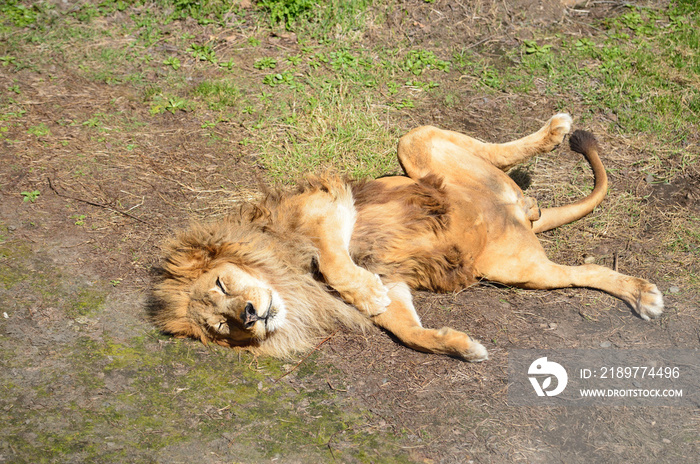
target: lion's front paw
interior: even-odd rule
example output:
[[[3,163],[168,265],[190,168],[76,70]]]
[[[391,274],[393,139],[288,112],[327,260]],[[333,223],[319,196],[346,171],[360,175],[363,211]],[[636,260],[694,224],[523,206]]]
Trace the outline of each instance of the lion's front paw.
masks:
[[[647,320],[658,318],[662,314],[664,306],[662,295],[655,284],[647,283],[643,288],[636,305],[636,310],[642,319]]]
[[[450,355],[459,357],[464,360],[471,362],[481,362],[488,359],[488,354],[485,347],[465,333],[452,329],[448,327],[444,327],[436,332],[439,345],[442,345],[439,351]]]
[[[355,283],[356,287],[351,290],[341,291],[341,295],[348,303],[352,304],[363,313],[369,316],[376,316],[385,312],[391,301],[388,295],[388,290],[384,285],[378,275],[364,271],[362,275]]]

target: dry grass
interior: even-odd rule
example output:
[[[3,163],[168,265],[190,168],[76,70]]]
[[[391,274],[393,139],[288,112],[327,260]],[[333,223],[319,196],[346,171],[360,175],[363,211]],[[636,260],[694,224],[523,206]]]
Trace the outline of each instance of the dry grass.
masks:
[[[172,342],[153,334],[143,317],[139,298],[148,286],[150,269],[158,263],[159,243],[191,220],[217,217],[257,196],[262,184],[287,184],[310,170],[331,168],[357,177],[395,172],[395,139],[411,126],[433,124],[492,141],[507,141],[536,130],[553,112],[570,111],[578,128],[592,130],[605,148],[602,156],[611,178],[606,201],[585,219],[542,235],[541,239],[553,260],[572,265],[592,256],[598,263],[654,280],[666,295],[667,312],[660,322],[646,324],[609,296],[585,289],[533,292],[483,285],[452,295],[417,295],[417,308],[426,326],[444,325],[467,331],[485,343],[492,355],[488,363],[473,365],[412,352],[378,330],[363,335],[340,333],[281,382],[279,404],[287,406],[293,392],[330,393],[319,400],[309,393],[286,418],[309,421],[320,444],[302,440],[309,457],[327,461],[329,448],[337,460],[361,461],[363,449],[384,449],[360,433],[400,443],[381,459],[413,462],[694,462],[697,455],[698,416],[691,409],[605,407],[582,410],[511,408],[507,402],[507,353],[514,348],[698,348],[700,164],[698,162],[697,79],[691,43],[666,42],[679,37],[671,28],[666,3],[647,2],[661,17],[650,23],[657,29],[644,32],[624,29],[630,39],[613,38],[622,29],[607,22],[637,11],[621,3],[590,2],[586,11],[565,9],[557,2],[382,2],[318,35],[321,22],[291,32],[272,26],[253,10],[232,11],[223,24],[200,24],[197,18],[168,22],[160,3],[126,3],[126,10],[99,13],[88,22],[59,4],[32,27],[0,23],[0,267],[23,269],[2,247],[7,239],[28,249],[30,264],[55,263],[67,275],[90,275],[84,280],[109,287],[109,308],[84,325],[61,314],[60,306],[43,307],[46,296],[18,283],[26,294],[9,293],[0,287],[10,318],[0,320],[2,350],[12,370],[3,385],[18,385],[28,408],[0,404],[6,423],[32,442],[69,443],[72,436],[99,436],[94,457],[121,427],[149,437],[155,434],[168,459],[210,456],[213,449],[223,460],[244,460],[235,454],[235,441],[264,428],[277,438],[279,456],[295,447],[268,418],[225,417],[241,406],[228,389],[254,397],[264,374],[209,372],[223,387],[212,395],[228,403],[191,402],[189,376],[169,375],[186,369],[189,356],[221,366],[237,366],[235,357]],[[63,404],[82,404],[75,391],[136,410],[173,399],[160,412],[197,438],[188,449],[162,444],[172,431],[146,433],[143,424],[131,428],[103,424],[88,433],[56,418],[79,417],[86,409],[63,410]],[[583,197],[593,184],[587,163],[563,147],[527,166],[534,179],[529,191],[545,207]],[[117,337],[122,350],[140,346],[153,382],[129,385],[129,368],[104,372],[105,359],[92,352],[79,367],[97,375],[70,384],[45,366],[71,362],[76,334],[108,347]],[[658,65],[662,76],[674,85],[666,89],[646,74],[641,54],[638,68],[622,69],[608,83],[600,70],[609,61],[593,53],[628,46],[629,57],[640,37],[663,59],[678,51],[688,66]],[[409,51],[428,51],[451,63],[450,72],[427,68],[419,77],[400,68]],[[342,423],[325,417],[318,422],[302,412],[330,405],[361,412]],[[41,449],[43,459],[80,460],[84,451]],[[49,177],[59,191],[148,221],[149,226],[103,207],[52,195]],[[686,113],[673,113],[673,101],[650,107],[656,97],[678,95]],[[216,62],[194,58],[190,45],[211,46]],[[550,53],[525,53],[524,40],[553,46]],[[292,83],[264,84],[270,74],[291,71]],[[274,70],[256,69],[255,61],[270,56],[279,64]],[[55,415],[20,415],[40,403]],[[21,191],[40,190],[36,203],[22,202]],[[234,440],[220,445],[221,435],[237,423]],[[594,43],[589,51],[575,50],[576,39]],[[196,412],[185,421],[178,400]],[[143,460],[158,459],[157,450],[143,451]],[[345,51],[346,68],[330,54]],[[0,455],[15,458],[12,449],[0,444]],[[198,436],[194,430],[203,423],[215,425]],[[636,85],[643,86],[642,97],[626,93]],[[124,398],[90,381],[126,392]],[[663,124],[653,125],[645,117],[654,114]],[[3,398],[20,398],[9,386]],[[681,25],[698,22],[682,14]],[[258,360],[262,372],[270,372],[265,360]],[[343,430],[329,439],[324,430]],[[212,85],[216,92],[203,92],[201,85]],[[156,399],[141,397],[149,387]],[[183,347],[166,357],[168,347]]]

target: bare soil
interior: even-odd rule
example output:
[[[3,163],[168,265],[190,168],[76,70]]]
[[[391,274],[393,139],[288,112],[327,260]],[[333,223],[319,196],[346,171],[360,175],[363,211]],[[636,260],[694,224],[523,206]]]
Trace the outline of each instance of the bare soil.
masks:
[[[0,141],[0,386],[0,417],[5,425],[0,444],[0,462],[406,462],[437,463],[498,462],[697,462],[700,451],[700,415],[693,408],[533,408],[509,406],[507,398],[508,352],[517,348],[700,348],[697,287],[683,285],[689,274],[699,275],[697,248],[668,248],[668,230],[675,217],[700,212],[700,174],[695,166],[669,183],[656,183],[634,167],[638,152],[596,120],[590,126],[614,157],[604,160],[611,169],[611,194],[603,209],[625,195],[634,195],[638,209],[633,224],[610,224],[609,234],[591,232],[588,223],[576,223],[541,236],[553,260],[569,264],[580,264],[586,256],[657,283],[666,296],[666,314],[658,321],[644,322],[620,301],[592,290],[528,291],[485,285],[448,295],[416,294],[416,306],[425,326],[463,329],[487,345],[491,360],[477,365],[412,351],[378,330],[363,334],[338,332],[289,375],[281,377],[296,364],[254,359],[234,352],[159,335],[146,321],[145,302],[161,243],[190,221],[223,214],[227,204],[253,195],[264,177],[250,146],[211,143],[198,113],[151,114],[129,85],[106,85],[70,73],[55,56],[49,69],[12,71],[0,66],[0,88],[19,85],[27,115]],[[417,46],[439,48],[442,43],[458,40],[498,53],[540,28],[586,32],[592,18],[615,13],[616,2],[587,2],[587,14],[571,14],[559,1],[408,2],[388,15],[384,27],[367,32],[368,44],[402,33]],[[549,97],[476,95],[465,87],[460,104],[450,107],[436,103],[419,111],[397,112],[389,123],[405,129],[428,122],[490,140],[508,140],[537,129],[556,109]],[[560,149],[531,168],[533,194],[551,202],[548,181],[576,170],[582,160]],[[133,122],[128,130],[106,134],[82,123],[97,114],[120,114]],[[232,124],[225,129],[228,140],[242,140],[246,131]],[[22,191],[41,191],[35,202],[23,201]],[[28,130],[43,123],[49,132],[36,135]]]

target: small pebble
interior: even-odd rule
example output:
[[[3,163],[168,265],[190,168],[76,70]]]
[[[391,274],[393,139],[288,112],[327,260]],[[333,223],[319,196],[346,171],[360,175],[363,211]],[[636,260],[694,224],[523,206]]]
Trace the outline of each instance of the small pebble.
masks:
[[[672,441],[666,438],[664,438],[663,437],[662,442],[666,444],[670,444],[671,442]]]
[[[645,179],[646,182],[649,183],[653,183],[655,179],[654,175],[652,174],[648,174]]]
[[[584,258],[584,263],[587,264],[591,264],[595,263],[596,259],[595,256],[591,255],[586,255]]]
[[[608,348],[612,346],[612,343],[609,341],[605,341],[600,344],[600,346],[603,348]]]
[[[675,294],[680,292],[680,288],[676,286],[672,286],[669,288],[669,292]]]
[[[3,317],[6,319],[10,318],[9,317],[9,315],[5,312],[3,312]]]

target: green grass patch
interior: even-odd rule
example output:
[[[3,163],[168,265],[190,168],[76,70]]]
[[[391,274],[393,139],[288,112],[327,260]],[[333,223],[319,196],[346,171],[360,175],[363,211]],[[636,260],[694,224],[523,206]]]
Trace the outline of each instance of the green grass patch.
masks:
[[[666,245],[670,251],[684,253],[695,256],[696,259],[700,257],[700,217],[694,216],[687,217],[681,227],[676,227],[671,232],[671,238]]]
[[[630,134],[645,133],[661,137],[664,142],[678,143],[697,130],[698,114],[693,110],[700,97],[700,71],[698,54],[690,51],[698,49],[700,34],[700,21],[696,15],[685,14],[673,7],[666,11],[630,7],[624,14],[603,21],[604,32],[592,38],[572,38],[563,36],[549,41],[525,41],[518,54],[511,57],[520,63],[520,67],[508,69],[502,80],[527,80],[529,75],[545,80],[547,93],[578,98],[590,112],[600,112],[614,115],[616,128]]]
[[[38,11],[38,7],[24,4],[16,0],[6,0],[0,8],[0,16],[3,22],[12,24],[17,27],[25,27],[33,24],[37,21]]]
[[[67,312],[69,316],[73,317],[88,316],[93,316],[99,312],[103,307],[106,296],[105,290],[99,289],[94,289],[89,287],[80,290],[70,301],[70,307]]]
[[[242,95],[240,90],[236,84],[227,80],[219,81],[205,81],[198,85],[193,94],[199,97],[204,101],[210,109],[215,111],[226,110],[236,106]]]
[[[323,96],[323,100],[308,101],[299,111],[288,109],[286,121],[267,128],[266,133],[271,135],[262,151],[261,161],[272,178],[282,182],[298,178],[307,173],[334,169],[355,178],[376,176],[399,171],[396,159],[395,146],[398,135],[397,131],[388,128],[370,111],[371,101],[344,95],[330,88]]]

